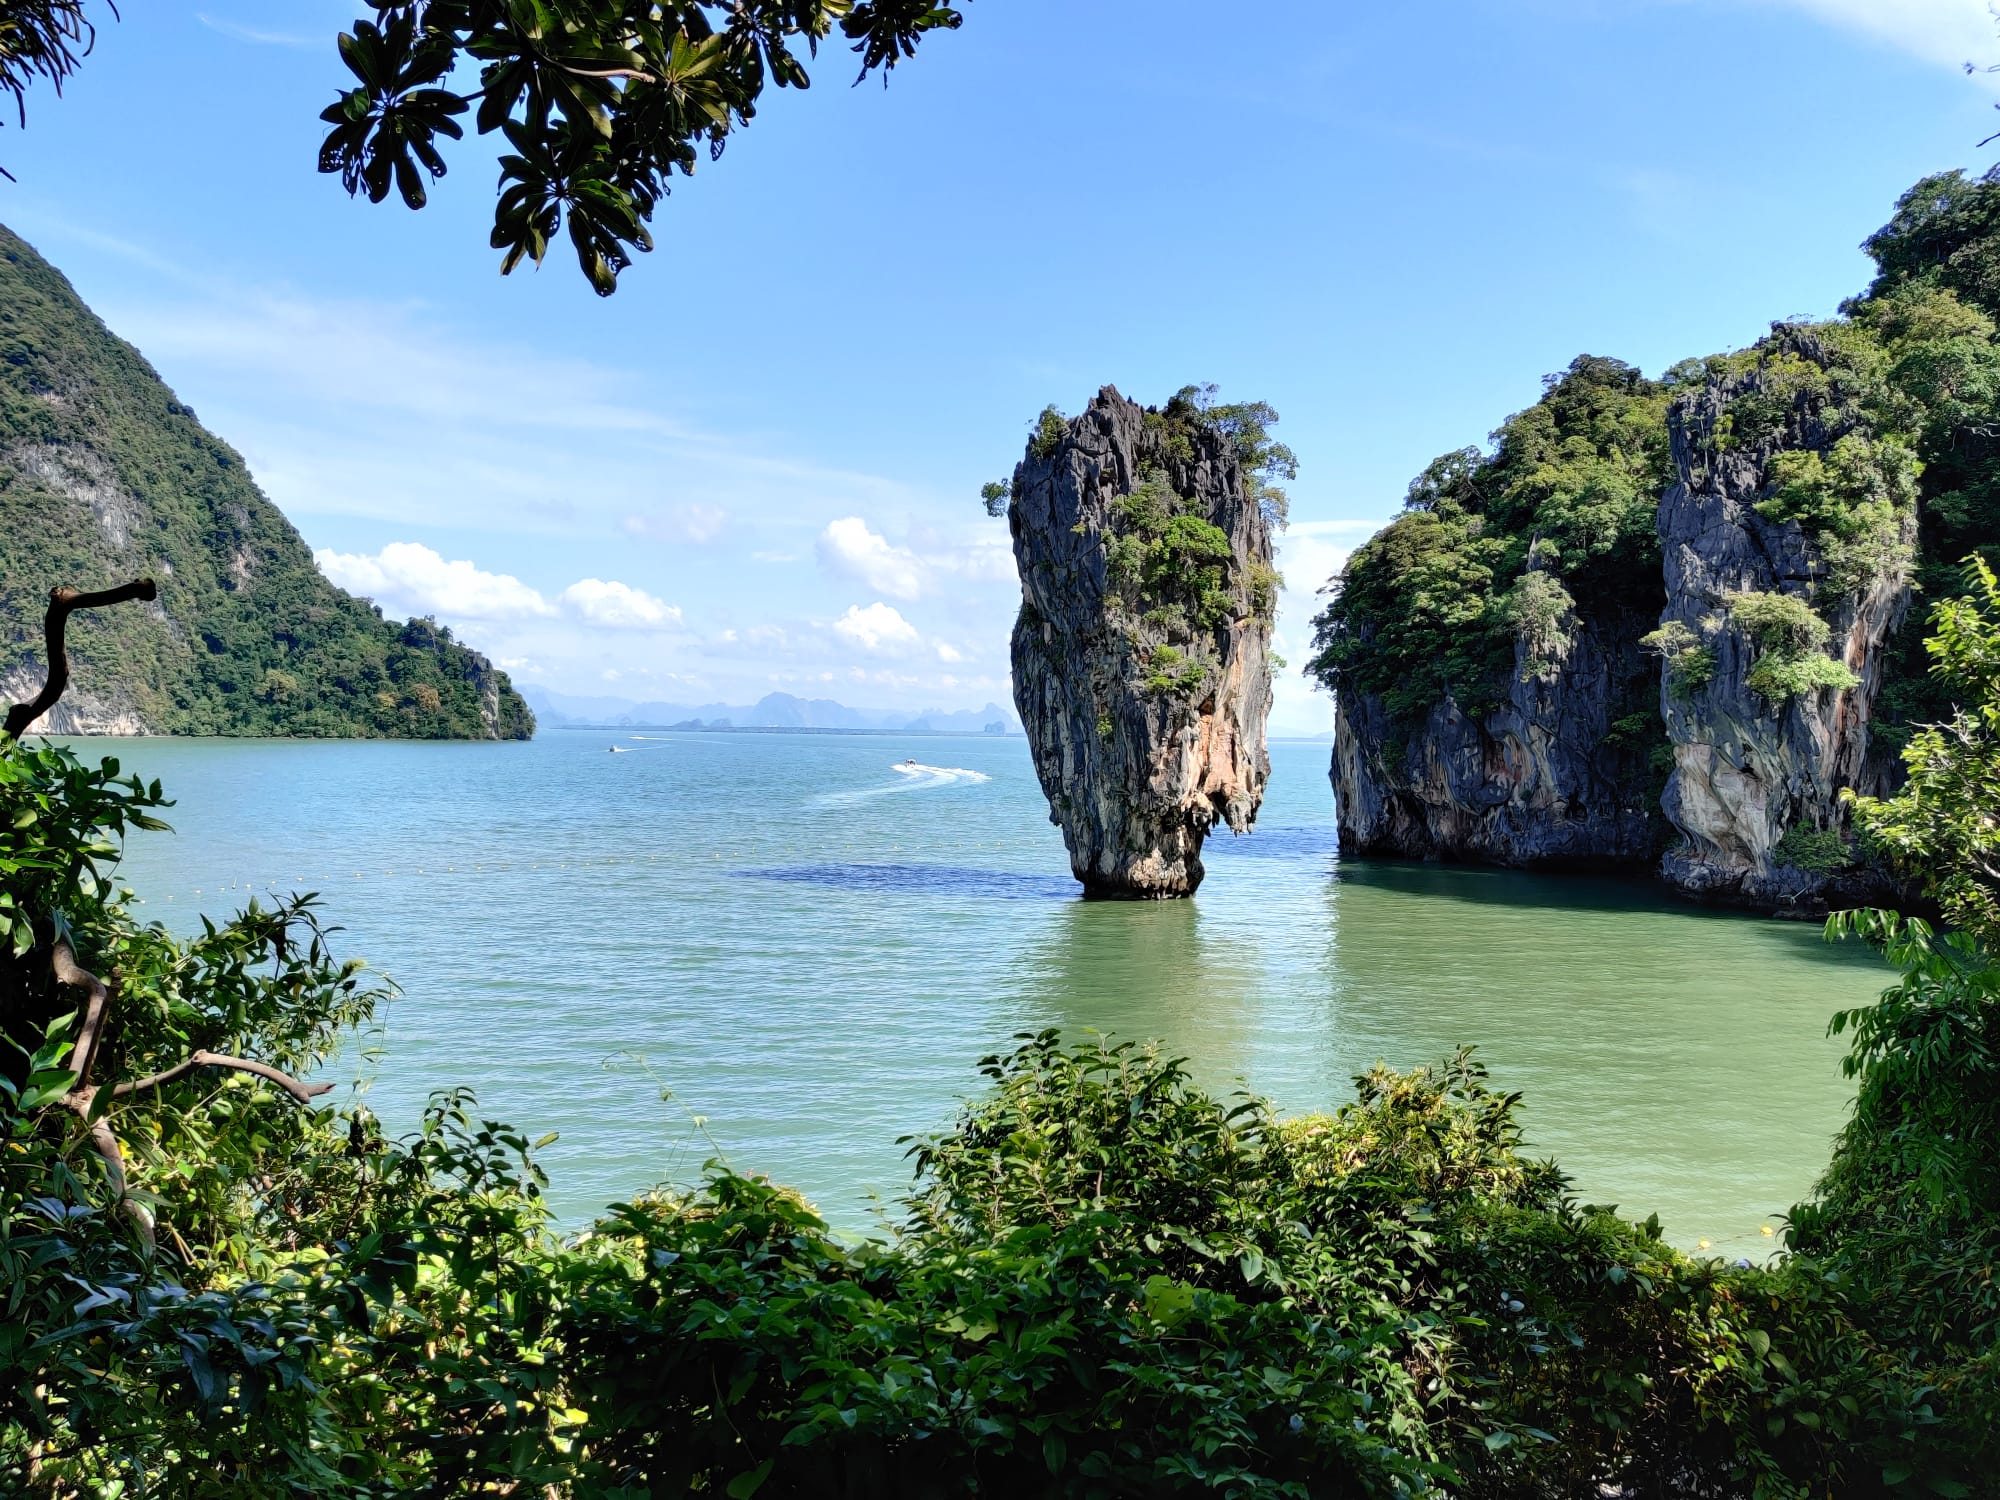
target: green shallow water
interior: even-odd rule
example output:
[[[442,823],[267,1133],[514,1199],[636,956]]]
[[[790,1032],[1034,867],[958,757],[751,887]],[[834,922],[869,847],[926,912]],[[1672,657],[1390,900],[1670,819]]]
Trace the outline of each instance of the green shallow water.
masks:
[[[572,1220],[652,1182],[690,1179],[712,1153],[801,1187],[838,1223],[864,1229],[909,1180],[897,1137],[942,1126],[978,1083],[976,1060],[1020,1031],[1054,1026],[1165,1040],[1219,1089],[1241,1080],[1294,1113],[1350,1098],[1351,1076],[1377,1059],[1408,1067],[1473,1041],[1501,1084],[1525,1091],[1530,1140],[1562,1161],[1586,1198],[1661,1217],[1675,1242],[1749,1255],[1816,1175],[1851,1097],[1824,1029],[1832,1011],[1871,999],[1885,975],[1865,954],[1827,948],[1813,927],[1695,911],[1634,883],[1339,861],[1322,746],[1280,744],[1258,833],[1211,841],[1208,880],[1190,903],[1100,904],[1079,901],[1020,739],[553,733],[525,746],[140,740],[89,744],[168,784],[177,833],[136,838],[124,867],[150,915],[180,927],[267,890],[319,889],[345,943],[403,985],[382,1034],[335,1065],[391,1123],[407,1126],[430,1088],[470,1083],[489,1113],[562,1138],[545,1152],[556,1207]],[[899,773],[910,755],[940,770]]]

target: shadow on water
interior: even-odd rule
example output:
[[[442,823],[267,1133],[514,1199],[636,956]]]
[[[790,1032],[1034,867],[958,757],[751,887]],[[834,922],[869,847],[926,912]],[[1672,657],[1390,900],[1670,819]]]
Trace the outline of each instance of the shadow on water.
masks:
[[[1847,966],[1865,958],[1865,950],[1857,943],[1831,944],[1824,942],[1820,920],[1787,921],[1754,911],[1685,900],[1644,875],[1609,872],[1528,872],[1503,868],[1352,858],[1340,862],[1332,873],[1338,885],[1393,894],[1525,911],[1537,910],[1572,915],[1583,911],[1648,913],[1702,921],[1759,924],[1802,957]]]
[[[1081,890],[1072,878],[923,864],[861,863],[828,862],[738,871],[739,878],[808,885],[868,894],[956,896],[992,900],[1079,902]]]

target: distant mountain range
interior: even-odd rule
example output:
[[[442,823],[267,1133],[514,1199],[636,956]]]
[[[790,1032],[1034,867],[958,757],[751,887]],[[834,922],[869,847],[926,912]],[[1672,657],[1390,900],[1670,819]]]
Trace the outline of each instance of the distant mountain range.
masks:
[[[1021,733],[1014,712],[991,703],[979,710],[924,711],[856,709],[828,699],[805,699],[786,693],[770,693],[754,705],[692,704],[566,695],[541,687],[523,685],[518,689],[545,728],[580,727],[838,730],[913,733]]]

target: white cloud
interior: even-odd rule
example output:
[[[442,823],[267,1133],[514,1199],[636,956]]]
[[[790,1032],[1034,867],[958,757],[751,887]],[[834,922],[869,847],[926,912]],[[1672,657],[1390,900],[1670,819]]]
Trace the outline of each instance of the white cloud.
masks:
[[[181,264],[85,225],[44,217],[34,226],[46,249],[81,243],[124,261],[135,272],[92,299],[100,316],[139,347],[209,426],[240,448],[262,487],[295,520],[326,515],[513,534],[599,537],[636,519],[639,532],[669,541],[708,542],[752,515],[765,527],[816,529],[829,512],[920,504],[920,496],[900,482],[789,456],[782,434],[737,435],[695,425],[648,372],[538,344],[506,341],[447,317],[421,299],[377,300],[303,290],[233,266]],[[633,495],[656,494],[662,472],[672,473],[676,504],[634,515]]]
[[[1012,583],[1016,576],[1011,546],[998,538],[984,535],[968,543],[954,544],[928,531],[913,538],[916,545],[896,545],[877,532],[860,516],[846,516],[828,523],[815,542],[820,565],[836,576],[854,579],[889,597],[910,602],[937,594],[948,579],[963,583]]]
[[[300,49],[322,47],[326,44],[324,37],[274,32],[197,12],[196,19],[203,26],[233,39],[260,45],[269,45]]]
[[[891,545],[884,537],[872,531],[860,516],[847,516],[828,523],[815,545],[820,562],[832,573],[859,580],[878,592],[903,601],[915,601],[926,592],[926,566],[911,549]]]
[[[448,561],[430,547],[415,542],[390,543],[374,556],[321,549],[314,556],[323,573],[339,587],[374,599],[386,612],[403,615],[434,615],[460,620],[508,621],[551,616],[557,612],[541,594],[512,575],[490,573],[465,560]]]
[[[834,633],[844,641],[871,655],[892,655],[903,654],[921,645],[921,636],[915,627],[890,605],[878,601],[866,607],[853,606],[831,625]]]
[[[560,603],[573,615],[589,624],[620,629],[660,629],[682,623],[682,610],[642,590],[620,582],[586,578],[570,585],[559,597]]]
[[[682,624],[682,611],[646,591],[621,582],[587,578],[574,582],[552,600],[514,576],[485,571],[469,560],[450,560],[421,543],[395,542],[373,555],[320,550],[314,556],[323,573],[338,586],[373,599],[389,614],[433,615],[447,621],[508,625],[567,619],[581,625],[612,629],[662,629]]]
[[[1969,61],[1982,65],[2000,58],[2000,35],[1986,0],[1759,0],[1804,11],[1828,23],[1877,38],[1928,61],[1954,67]]]

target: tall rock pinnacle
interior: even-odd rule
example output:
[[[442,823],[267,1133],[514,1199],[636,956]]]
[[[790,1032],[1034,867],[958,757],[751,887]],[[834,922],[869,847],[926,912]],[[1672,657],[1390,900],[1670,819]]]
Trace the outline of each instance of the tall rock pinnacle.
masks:
[[[1270,469],[1261,408],[1209,408],[1191,388],[1161,410],[1144,409],[1107,386],[1073,419],[1047,411],[1012,479],[1009,518],[1024,598],[1011,645],[1015,695],[1053,821],[1062,827],[1075,875],[1090,897],[1161,898],[1191,895],[1203,878],[1201,843],[1218,819],[1240,834],[1251,828],[1269,771],[1264,732],[1272,698],[1269,649],[1279,579],[1273,567],[1272,512],[1282,496],[1260,483],[1257,468]],[[1253,411],[1254,437],[1236,414]]]

